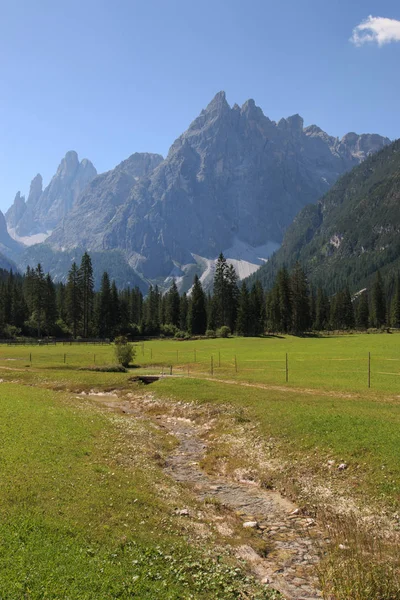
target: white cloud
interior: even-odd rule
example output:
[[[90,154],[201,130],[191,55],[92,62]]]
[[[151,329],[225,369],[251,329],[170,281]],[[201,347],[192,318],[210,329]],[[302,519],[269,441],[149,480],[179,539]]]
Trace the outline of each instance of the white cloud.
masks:
[[[357,46],[360,46],[366,43],[377,43],[379,47],[392,42],[400,42],[400,21],[398,20],[382,17],[376,17],[370,16],[353,29],[353,33],[350,41]]]

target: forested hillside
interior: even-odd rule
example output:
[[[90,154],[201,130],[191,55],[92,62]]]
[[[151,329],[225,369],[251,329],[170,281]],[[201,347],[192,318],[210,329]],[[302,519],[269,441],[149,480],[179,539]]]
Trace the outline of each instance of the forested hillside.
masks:
[[[250,278],[250,282],[260,281],[265,289],[270,289],[279,269],[285,264],[289,269],[299,260],[311,282],[316,286],[321,285],[331,294],[348,285],[352,293],[370,285],[379,269],[385,280],[389,281],[400,267],[400,139],[374,155],[342,177],[316,205],[309,205],[302,210],[287,231],[282,246],[267,263]]]
[[[391,326],[400,328],[400,277],[394,278],[385,286],[378,271],[370,295],[366,290],[353,301],[347,286],[331,298],[323,287],[312,287],[298,262],[290,273],[284,268],[279,270],[271,291],[265,294],[258,280],[249,289],[245,281],[239,287],[236,271],[221,254],[217,262],[212,295],[205,293],[199,278],[195,275],[190,294],[180,294],[174,279],[167,293],[162,294],[157,286],[151,286],[145,298],[139,287],[118,289],[115,280],[111,281],[107,271],[103,273],[99,291],[95,291],[92,261],[88,254],[84,252],[79,266],[73,262],[68,274],[67,283],[55,283],[50,275],[45,273],[40,263],[34,270],[28,267],[24,276],[0,269],[0,338],[30,337],[113,338],[118,335],[137,336],[174,336],[178,338],[202,335],[225,337],[232,333],[244,336],[256,336],[278,332],[298,334],[313,331]]]

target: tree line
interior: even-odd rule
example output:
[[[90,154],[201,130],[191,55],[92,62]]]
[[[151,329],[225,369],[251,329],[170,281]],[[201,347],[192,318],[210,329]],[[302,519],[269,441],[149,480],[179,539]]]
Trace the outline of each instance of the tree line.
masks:
[[[300,334],[309,331],[337,330],[374,327],[400,327],[400,276],[389,286],[385,286],[379,271],[371,290],[363,290],[353,299],[347,287],[330,298],[323,288],[312,289],[302,268],[298,262],[290,273],[284,266],[279,270],[272,289],[266,293],[258,280],[249,288],[245,280],[240,285],[234,267],[228,264],[222,253],[219,257],[216,266],[212,295],[204,291],[200,278],[196,274],[189,294],[179,293],[175,280],[171,282],[169,290],[163,294],[157,286],[150,286],[147,296],[143,296],[138,287],[119,289],[106,272],[102,276],[100,289],[95,292],[92,263],[89,254],[85,252],[79,266],[74,262],[69,271],[66,283],[55,283],[49,274],[45,274],[40,264],[35,268],[28,267],[24,275],[0,270],[0,329],[2,337],[15,337],[21,335],[39,338],[45,336],[84,338],[96,337],[113,338],[118,335],[139,336],[153,336],[226,335],[231,332],[244,336],[256,336],[268,332]]]

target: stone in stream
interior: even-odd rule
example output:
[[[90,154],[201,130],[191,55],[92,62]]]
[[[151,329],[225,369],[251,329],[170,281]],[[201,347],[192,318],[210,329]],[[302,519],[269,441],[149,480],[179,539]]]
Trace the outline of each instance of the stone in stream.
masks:
[[[256,521],[247,521],[243,523],[243,527],[246,528],[258,528],[258,522]]]

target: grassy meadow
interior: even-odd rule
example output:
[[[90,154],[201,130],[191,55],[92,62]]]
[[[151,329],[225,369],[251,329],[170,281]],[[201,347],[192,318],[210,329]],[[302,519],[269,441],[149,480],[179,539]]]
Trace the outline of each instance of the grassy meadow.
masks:
[[[116,390],[123,394],[134,389],[133,374],[173,372],[146,389],[167,401],[203,406],[228,407],[237,422],[251,423],[259,439],[268,445],[269,458],[285,464],[285,482],[312,476],[339,494],[347,493],[357,505],[393,513],[400,510],[400,340],[398,334],[368,334],[297,338],[293,337],[237,338],[181,341],[173,340],[154,340],[136,343],[135,366],[126,373],[107,373],[81,369],[115,363],[113,346],[62,345],[50,346],[0,346],[0,459],[2,482],[0,490],[0,598],[162,598],[238,598],[243,581],[235,569],[213,559],[206,544],[191,549],[190,535],[178,526],[173,511],[177,496],[153,492],[170,484],[154,456],[163,456],[172,449],[174,441],[139,421],[131,419],[128,434],[120,424],[93,407],[80,392],[91,390]],[[225,424],[217,432],[204,468],[213,469],[220,459],[229,460]],[[363,591],[357,595],[346,592],[347,598],[368,599]],[[368,352],[371,356],[371,385],[368,389]],[[340,473],[335,466],[344,461],[348,468]],[[267,598],[254,589],[250,598]],[[384,598],[400,599],[400,595],[380,595]],[[333,470],[327,468],[328,461],[335,461]],[[286,353],[288,357],[288,379],[286,383]]]

